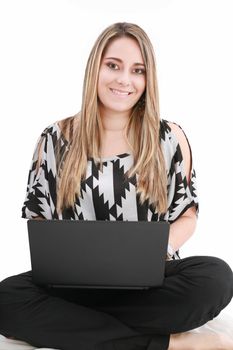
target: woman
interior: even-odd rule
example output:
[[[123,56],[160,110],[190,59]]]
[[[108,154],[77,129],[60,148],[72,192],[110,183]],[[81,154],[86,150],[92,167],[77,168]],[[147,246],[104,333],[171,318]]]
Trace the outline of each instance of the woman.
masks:
[[[176,124],[160,119],[155,60],[152,46],[145,32],[135,24],[125,23],[116,23],[104,30],[97,40],[88,59],[84,82],[82,108],[76,116],[54,123],[45,129],[37,143],[29,176],[26,200],[23,207],[23,217],[40,219],[109,220],[164,220],[170,222],[169,242],[164,286],[145,291],[89,290],[52,290],[32,284],[31,271],[4,279],[0,287],[0,333],[26,341],[39,347],[50,347],[67,350],[117,349],[121,350],[140,349],[186,349],[233,349],[233,343],[224,335],[207,334],[203,335],[186,333],[190,329],[198,327],[217,316],[230,301],[233,293],[233,280],[231,268],[220,258],[201,256],[179,259],[179,249],[191,236],[195,229],[198,210],[198,203],[190,145],[182,129]]]

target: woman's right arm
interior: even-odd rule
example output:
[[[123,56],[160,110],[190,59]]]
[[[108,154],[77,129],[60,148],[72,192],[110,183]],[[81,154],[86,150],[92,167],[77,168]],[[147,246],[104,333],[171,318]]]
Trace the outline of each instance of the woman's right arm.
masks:
[[[34,152],[33,157],[29,171],[26,196],[22,210],[22,217],[28,219],[34,219],[39,220],[48,219],[59,219],[56,210],[56,182],[57,178],[56,159],[55,151],[57,143],[61,141],[58,134],[58,130],[55,124],[53,124],[44,130],[37,143]]]

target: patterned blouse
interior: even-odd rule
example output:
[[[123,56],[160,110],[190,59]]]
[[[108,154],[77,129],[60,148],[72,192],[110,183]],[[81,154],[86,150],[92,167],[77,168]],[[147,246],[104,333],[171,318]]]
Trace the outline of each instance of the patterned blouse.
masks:
[[[195,206],[198,214],[199,207],[196,186],[196,175],[192,161],[190,182],[188,183],[186,178],[183,159],[180,146],[175,135],[172,131],[167,121],[162,119],[160,123],[160,134],[161,144],[164,155],[167,173],[168,185],[168,208],[165,214],[159,214],[146,201],[142,206],[139,202],[139,198],[136,192],[135,188],[137,180],[137,176],[131,177],[126,182],[124,175],[133,163],[133,158],[132,154],[128,153],[119,154],[108,158],[103,158],[103,172],[95,165],[93,158],[88,159],[86,175],[86,179],[81,182],[81,196],[77,198],[74,207],[65,209],[62,213],[58,215],[56,209],[56,193],[57,171],[55,152],[55,148],[58,142],[62,152],[68,151],[68,143],[61,131],[57,122],[52,124],[43,131],[37,142],[29,172],[26,197],[22,210],[22,217],[29,219],[39,216],[48,219],[93,220],[160,221],[167,221],[171,223],[178,219],[188,208]],[[36,166],[40,150],[42,157],[38,170]],[[179,258],[178,253],[174,258]]]

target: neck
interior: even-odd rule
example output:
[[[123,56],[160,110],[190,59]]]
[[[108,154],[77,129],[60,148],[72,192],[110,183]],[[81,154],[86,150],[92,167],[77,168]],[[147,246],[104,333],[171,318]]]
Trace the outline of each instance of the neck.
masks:
[[[100,111],[102,123],[104,130],[107,134],[108,132],[113,133],[118,133],[123,132],[128,122],[129,118],[129,114],[128,114],[124,112],[118,112],[114,113],[113,111]]]

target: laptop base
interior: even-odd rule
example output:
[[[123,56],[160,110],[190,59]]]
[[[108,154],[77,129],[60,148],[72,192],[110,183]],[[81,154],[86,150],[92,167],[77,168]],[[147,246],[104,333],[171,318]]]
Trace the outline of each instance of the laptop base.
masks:
[[[47,285],[48,288],[65,288],[82,289],[126,289],[124,290],[128,289],[139,290],[149,289],[151,287],[143,286],[108,286],[90,285],[64,285],[60,284],[62,285]]]

